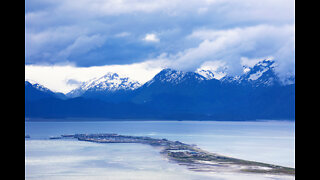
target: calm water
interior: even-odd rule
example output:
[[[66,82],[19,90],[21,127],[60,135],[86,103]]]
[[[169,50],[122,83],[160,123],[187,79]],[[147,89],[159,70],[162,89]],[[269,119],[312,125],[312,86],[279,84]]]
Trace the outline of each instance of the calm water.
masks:
[[[58,136],[62,134],[89,133],[116,133],[126,135],[148,136],[152,137],[165,138],[172,140],[178,140],[190,144],[195,144],[199,147],[208,151],[245,159],[269,163],[291,167],[294,167],[294,122],[284,121],[240,122],[173,121],[110,121],[108,122],[26,122],[25,130],[32,138],[25,140],[26,150],[26,179],[146,179],[238,179],[242,176],[243,179],[267,179],[276,177],[269,177],[248,175],[216,174],[192,172],[181,166],[169,162],[159,154],[159,150],[148,145],[134,144],[101,144],[71,140],[47,140],[51,136]],[[289,177],[282,177],[279,179],[285,179]]]

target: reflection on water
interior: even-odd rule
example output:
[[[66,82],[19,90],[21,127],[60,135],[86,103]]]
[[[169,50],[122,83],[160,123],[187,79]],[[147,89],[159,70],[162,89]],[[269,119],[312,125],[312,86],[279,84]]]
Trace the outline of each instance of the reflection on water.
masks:
[[[26,179],[104,179],[107,177],[114,179],[139,179],[144,176],[145,178],[154,176],[173,179],[180,176],[176,173],[176,169],[183,174],[187,175],[189,173],[183,167],[175,164],[171,164],[161,157],[158,150],[146,145],[136,144],[99,144],[87,142],[56,140],[26,140]]]
[[[280,161],[283,163],[294,164],[294,123],[286,122],[263,122],[259,123],[247,122],[240,123],[234,122],[118,122],[64,123],[28,123],[26,125],[26,134],[30,134],[31,138],[25,140],[26,150],[26,154],[25,158],[26,166],[26,179],[58,180],[63,179],[75,179],[79,180],[92,179],[165,179],[240,179],[271,179],[276,177],[269,176],[246,174],[218,174],[199,172],[193,172],[180,165],[168,162],[165,158],[159,154],[159,150],[148,145],[136,144],[102,144],[78,141],[74,140],[48,140],[48,137],[64,134],[86,133],[114,132],[119,134],[151,136],[156,137],[167,138],[171,140],[178,140],[192,144],[196,144],[201,148],[226,155],[230,154],[236,157],[249,157],[253,159],[257,156],[262,155],[270,159],[281,156]],[[282,175],[281,179],[292,179],[295,177],[283,177]]]

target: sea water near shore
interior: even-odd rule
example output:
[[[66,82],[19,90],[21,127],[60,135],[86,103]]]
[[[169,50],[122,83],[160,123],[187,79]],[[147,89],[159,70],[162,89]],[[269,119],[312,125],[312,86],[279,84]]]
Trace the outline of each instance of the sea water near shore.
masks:
[[[147,145],[137,144],[102,144],[72,140],[49,140],[49,136],[59,136],[63,134],[90,133],[115,133],[125,135],[146,136],[158,138],[166,138],[173,141],[178,140],[190,144],[195,144],[200,148],[208,151],[243,159],[269,163],[279,165],[290,167],[294,167],[294,122],[290,121],[270,121],[248,122],[198,121],[101,121],[97,122],[26,122],[25,127],[26,134],[30,135],[31,139],[27,138],[25,142],[26,179],[118,179],[231,179],[238,179],[241,177],[245,179],[267,179],[271,178],[290,179],[295,179],[291,176],[271,176],[248,174],[216,174],[201,172],[192,172],[185,167],[174,163],[168,162],[164,157],[159,154],[160,150]]]

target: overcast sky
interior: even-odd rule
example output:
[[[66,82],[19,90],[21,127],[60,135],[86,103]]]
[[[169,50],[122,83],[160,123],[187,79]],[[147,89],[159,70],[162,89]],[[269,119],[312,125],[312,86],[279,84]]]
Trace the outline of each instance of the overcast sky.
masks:
[[[193,71],[202,66],[210,64],[214,65],[213,69],[227,69],[229,75],[242,73],[242,65],[248,65],[260,59],[270,58],[275,60],[278,65],[276,69],[280,76],[294,75],[294,45],[295,41],[294,6],[294,0],[154,0],[27,0],[25,14],[25,36],[26,44],[25,49],[26,79],[38,82],[55,91],[66,92],[78,86],[83,81],[106,74],[107,71],[113,71],[128,76],[143,83],[151,78],[163,68],[167,67],[187,71]]]

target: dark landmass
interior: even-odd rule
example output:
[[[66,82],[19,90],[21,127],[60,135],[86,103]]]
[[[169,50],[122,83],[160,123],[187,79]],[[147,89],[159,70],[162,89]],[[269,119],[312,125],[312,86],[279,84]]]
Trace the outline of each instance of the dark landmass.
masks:
[[[49,139],[77,138],[80,141],[86,141],[98,143],[136,143],[147,144],[152,146],[162,148],[160,153],[170,160],[179,164],[187,166],[190,170],[194,171],[217,172],[236,172],[259,173],[269,174],[290,175],[295,175],[295,169],[281,166],[258,162],[239,159],[225,156],[214,153],[207,152],[193,145],[186,144],[179,141],[172,141],[165,139],[159,139],[147,137],[139,136],[132,136],[113,134],[77,134],[73,135],[63,135],[56,137],[52,137]]]
[[[269,61],[264,61],[250,70],[250,73],[247,73],[240,77],[239,81],[234,81],[234,77],[226,77],[220,80],[214,79],[208,79],[194,72],[182,72],[170,69],[165,69],[158,73],[154,78],[138,88],[133,90],[123,90],[111,91],[107,89],[103,91],[97,90],[89,90],[77,97],[70,96],[70,97],[55,93],[44,87],[39,89],[39,85],[33,85],[28,82],[25,83],[25,117],[32,118],[44,118],[48,119],[71,118],[89,118],[122,119],[159,120],[163,119],[170,120],[209,120],[232,121],[240,121],[260,119],[286,119],[295,120],[295,84],[282,84],[273,68],[273,62]],[[254,81],[250,79],[251,75],[260,72],[264,72],[259,79]]]

